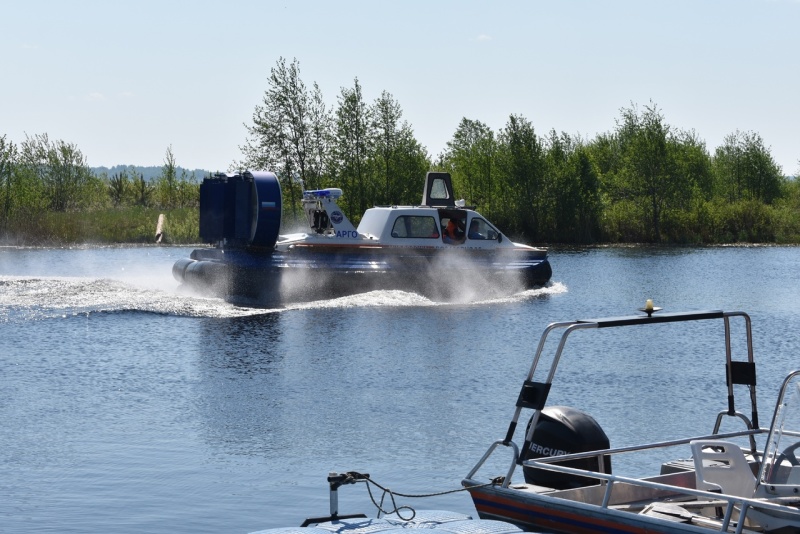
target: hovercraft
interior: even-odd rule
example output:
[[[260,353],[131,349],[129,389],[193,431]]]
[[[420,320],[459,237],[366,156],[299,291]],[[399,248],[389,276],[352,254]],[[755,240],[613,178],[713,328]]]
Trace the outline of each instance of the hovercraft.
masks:
[[[421,205],[412,206],[380,206],[367,209],[356,228],[336,202],[344,194],[337,188],[304,191],[301,203],[308,226],[305,232],[280,235],[282,199],[280,183],[274,173],[248,171],[234,174],[217,174],[204,180],[200,187],[200,238],[213,246],[193,250],[189,258],[178,260],[173,267],[173,277],[184,286],[199,293],[220,297],[234,303],[255,306],[271,306],[300,301],[316,300],[377,290],[401,290],[414,292],[435,300],[465,300],[510,294],[546,284],[552,273],[546,250],[512,242],[484,217],[453,195],[452,181],[448,173],[427,173]]]

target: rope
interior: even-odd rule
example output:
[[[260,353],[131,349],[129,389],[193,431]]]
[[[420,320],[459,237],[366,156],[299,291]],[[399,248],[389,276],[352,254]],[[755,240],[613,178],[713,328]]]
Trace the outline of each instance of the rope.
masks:
[[[398,507],[396,502],[395,497],[411,498],[425,498],[452,494],[464,491],[468,491],[469,488],[460,488],[432,493],[420,494],[411,494],[395,492],[385,487],[366,476],[356,472],[347,472],[344,484],[360,482],[366,482],[368,493],[373,504],[378,509],[379,515],[385,515],[396,513],[399,519],[406,521],[410,521],[416,516],[416,512],[413,507],[405,505]],[[489,483],[473,486],[470,488],[480,488],[502,484],[505,478],[501,476],[493,479]],[[382,491],[380,502],[377,502],[370,486],[371,483]],[[392,509],[383,509],[384,500],[388,494],[391,502]],[[410,512],[410,517],[404,517],[400,510],[406,510]]]

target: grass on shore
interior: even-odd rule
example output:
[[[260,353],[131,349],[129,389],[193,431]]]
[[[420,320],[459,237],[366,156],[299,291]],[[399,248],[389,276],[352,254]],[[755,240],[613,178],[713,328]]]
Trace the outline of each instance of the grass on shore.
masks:
[[[164,213],[165,219],[161,244],[188,244],[200,242],[199,233],[199,215],[196,207],[175,209],[165,211],[152,208],[133,207],[122,209],[111,209],[89,212],[45,212],[16,218],[4,224],[0,220],[0,243],[8,245],[31,246],[59,246],[78,243],[97,244],[109,244],[130,243],[143,244],[156,242],[156,231],[159,214]]]

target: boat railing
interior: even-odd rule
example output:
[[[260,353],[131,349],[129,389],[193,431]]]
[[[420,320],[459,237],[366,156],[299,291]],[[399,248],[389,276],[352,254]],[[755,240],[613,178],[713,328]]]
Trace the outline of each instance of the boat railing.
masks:
[[[717,435],[719,432],[724,417],[726,416],[739,418],[744,422],[747,428],[754,428],[753,424],[748,417],[740,412],[736,411],[732,413],[729,411],[722,411],[717,416],[715,424],[713,429],[712,434]],[[755,438],[755,434],[751,434],[750,441],[751,454],[756,454],[757,452]]]
[[[665,448],[687,444],[692,441],[707,440],[722,440],[739,437],[746,437],[753,438],[757,435],[768,433],[768,429],[754,429],[720,434],[716,433],[703,436],[691,437],[646,444],[612,448],[609,449],[555,456],[537,458],[523,461],[522,466],[528,466],[534,463],[547,463],[564,462],[572,460],[624,453],[661,448]]]
[[[747,437],[753,440],[756,435],[767,434],[769,429],[753,429],[719,434],[712,434],[651,443],[569,454],[524,460],[520,461],[519,454],[519,448],[513,441],[499,440],[492,443],[485,453],[465,477],[471,480],[493,453],[498,446],[502,445],[512,448],[512,462],[501,485],[506,489],[511,483],[512,477],[518,464],[527,467],[542,464],[549,464],[596,457],[600,459],[607,455],[611,455],[678,446],[688,444],[692,441],[699,440],[724,440],[739,437]]]
[[[466,479],[472,479],[479,470],[492,454],[497,447],[501,445],[512,448],[513,455],[511,464],[504,479],[503,480],[502,487],[507,487],[512,477],[518,463],[519,453],[519,448],[513,441],[501,440],[497,440],[491,444],[486,452],[467,475]]]
[[[800,497],[794,498],[780,498],[771,500],[737,496],[672,485],[650,480],[640,479],[549,464],[548,462],[536,460],[525,462],[532,467],[573,475],[597,479],[604,488],[602,501],[600,507],[609,509],[612,494],[615,484],[625,484],[657,491],[668,492],[707,500],[713,503],[714,507],[726,507],[719,532],[727,532],[735,509],[739,512],[739,518],[735,533],[741,533],[745,523],[746,514],[752,509],[764,513],[770,513],[784,515],[788,513],[795,514],[800,518],[800,510],[786,508],[790,504],[800,504]],[[680,505],[679,501],[674,503]]]

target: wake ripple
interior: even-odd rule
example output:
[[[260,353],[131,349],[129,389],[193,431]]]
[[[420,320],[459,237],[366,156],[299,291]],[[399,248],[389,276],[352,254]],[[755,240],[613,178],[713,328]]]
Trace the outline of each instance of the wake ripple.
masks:
[[[66,317],[94,313],[142,312],[177,316],[218,318],[252,316],[298,309],[371,307],[406,307],[445,306],[453,304],[435,302],[416,294],[397,290],[377,291],[332,299],[286,305],[281,308],[271,309],[239,307],[219,299],[179,293],[176,289],[171,291],[149,287],[142,287],[123,281],[102,278],[46,277],[33,278],[0,276],[0,322],[9,322]],[[556,282],[542,288],[525,291],[512,296],[468,303],[474,305],[513,302],[563,293],[568,290],[563,284]]]

